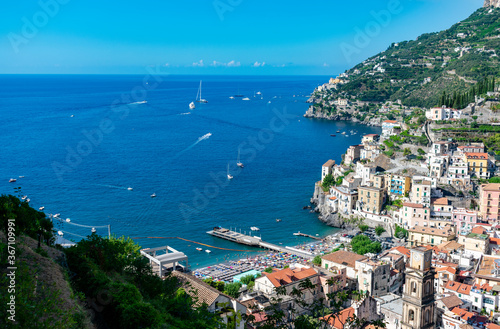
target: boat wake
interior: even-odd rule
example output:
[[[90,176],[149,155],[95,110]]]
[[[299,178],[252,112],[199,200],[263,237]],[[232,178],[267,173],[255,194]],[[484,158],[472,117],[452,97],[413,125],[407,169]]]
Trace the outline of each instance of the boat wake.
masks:
[[[144,104],[148,102],[145,100],[144,101],[140,101],[127,104],[129,105],[142,104]]]
[[[111,185],[103,184],[96,184],[94,185],[105,187],[113,188],[117,189],[128,190],[128,188],[127,187],[123,187]]]
[[[198,138],[198,140],[191,145],[186,148],[175,155],[174,158],[176,158],[178,157],[187,151],[191,149],[195,146],[202,141],[207,139],[211,137],[213,135],[210,133],[208,133]]]
[[[187,112],[183,113],[178,114],[180,115],[188,115],[192,113],[190,112]]]

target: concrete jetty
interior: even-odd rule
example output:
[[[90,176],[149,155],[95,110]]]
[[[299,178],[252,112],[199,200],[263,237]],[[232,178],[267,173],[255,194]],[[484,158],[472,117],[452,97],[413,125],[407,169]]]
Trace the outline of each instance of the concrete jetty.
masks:
[[[226,228],[218,227],[214,227],[213,230],[206,232],[209,234],[223,239],[241,244],[273,250],[280,252],[284,252],[306,258],[311,259],[315,256],[313,254],[306,251],[287,246],[282,246],[267,242],[263,241],[260,237],[256,237],[237,232]]]

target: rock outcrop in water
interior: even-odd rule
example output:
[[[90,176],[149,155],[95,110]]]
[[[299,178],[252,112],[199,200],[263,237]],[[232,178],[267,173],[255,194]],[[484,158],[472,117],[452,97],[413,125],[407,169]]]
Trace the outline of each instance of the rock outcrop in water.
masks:
[[[318,219],[324,223],[329,226],[341,228],[352,228],[356,226],[350,223],[349,223],[344,219],[337,213],[332,213],[330,207],[327,205],[326,196],[323,191],[319,182],[315,184],[315,188],[313,196],[310,201],[310,202],[315,205],[314,210],[319,214]]]

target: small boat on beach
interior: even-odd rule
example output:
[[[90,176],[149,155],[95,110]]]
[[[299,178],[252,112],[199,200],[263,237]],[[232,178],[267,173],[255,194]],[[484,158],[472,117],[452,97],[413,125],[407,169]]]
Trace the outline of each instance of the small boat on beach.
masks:
[[[15,182],[18,180],[13,178],[12,178],[8,181],[11,183]]]
[[[197,251],[202,251],[202,248],[198,248],[200,247],[196,248]]]

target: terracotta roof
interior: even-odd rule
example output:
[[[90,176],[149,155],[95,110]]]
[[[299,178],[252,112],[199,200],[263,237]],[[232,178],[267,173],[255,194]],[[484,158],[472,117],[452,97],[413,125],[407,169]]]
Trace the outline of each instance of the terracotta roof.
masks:
[[[322,320],[326,319],[329,325],[334,328],[339,329],[343,329],[346,322],[349,319],[354,315],[354,307],[350,307],[343,310],[337,314],[331,314],[321,318],[319,319]]]
[[[496,238],[490,237],[490,244],[499,245],[500,245],[500,238]]]
[[[445,297],[439,300],[450,310],[454,308],[464,304],[464,303],[457,295],[453,294],[451,296]]]
[[[325,164],[324,162],[323,167],[330,167],[334,165],[335,165],[335,161],[330,159],[331,160],[328,160]]]
[[[336,200],[337,199],[334,195],[333,197],[328,198],[331,200]]]
[[[397,123],[397,121],[395,120],[386,120],[382,122],[386,123]]]
[[[481,285],[480,285],[476,283],[477,284],[474,284],[473,288],[476,289],[480,290],[491,291],[493,287],[486,283],[485,283]]]
[[[438,272],[446,271],[449,272],[453,274],[456,274],[456,269],[451,267],[445,267],[441,268],[435,270]]]
[[[448,205],[448,199],[445,197],[441,197],[443,198],[433,198],[431,199],[431,203],[437,205]]]
[[[473,152],[464,153],[468,159],[488,159],[488,154],[486,153],[479,153]]]
[[[500,183],[491,183],[487,184],[481,185],[481,189],[484,191],[500,191]]]
[[[400,247],[395,247],[390,250],[395,250],[404,255],[408,257],[410,257],[411,252],[410,251],[410,250],[402,246],[398,246]]]
[[[380,135],[377,134],[368,134],[366,135],[362,136],[364,137],[375,137]]]
[[[339,251],[325,255],[321,257],[324,260],[343,265],[353,268],[355,267],[355,262],[358,260],[366,259],[367,257],[350,252],[341,250],[339,250]]]
[[[486,323],[485,326],[486,328],[491,329],[500,329],[500,325],[498,325],[494,323]]]
[[[443,251],[447,253],[450,251],[456,250],[464,247],[464,245],[459,243],[455,241],[448,241],[446,242],[441,243],[443,244],[438,245],[438,248]]]
[[[283,269],[272,273],[268,273],[264,272],[262,274],[270,280],[275,287],[279,287],[285,285],[316,275],[317,271],[312,268],[298,268],[293,270],[289,268]]]
[[[404,201],[403,206],[407,207],[418,208],[423,208],[425,207],[421,204],[406,202],[405,203]]]
[[[486,231],[483,227],[479,226],[475,226],[471,231],[471,233],[481,234],[485,234],[486,232]]]
[[[473,286],[462,283],[461,283],[454,281],[448,281],[444,288],[450,290],[454,291],[459,294],[462,294],[469,295],[472,288],[472,287]]]
[[[464,320],[466,321],[475,316],[475,314],[466,310],[462,309],[458,307],[456,307],[450,311],[458,315]]]

